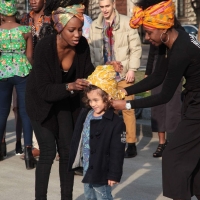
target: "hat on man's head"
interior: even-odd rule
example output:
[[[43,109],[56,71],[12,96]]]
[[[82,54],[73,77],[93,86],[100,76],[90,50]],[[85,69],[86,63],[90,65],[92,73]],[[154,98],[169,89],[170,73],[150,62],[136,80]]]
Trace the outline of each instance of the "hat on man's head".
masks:
[[[15,0],[0,0],[0,13],[6,16],[11,16],[15,15],[17,11],[16,7],[16,3]]]
[[[110,95],[112,98],[113,99],[123,99],[125,96],[125,92],[124,94],[121,90],[117,89],[117,82],[115,78],[116,76],[116,71],[115,71],[113,66],[111,65],[99,65],[101,66],[97,66],[95,70],[87,79],[90,83],[91,84],[96,86],[100,88]]]

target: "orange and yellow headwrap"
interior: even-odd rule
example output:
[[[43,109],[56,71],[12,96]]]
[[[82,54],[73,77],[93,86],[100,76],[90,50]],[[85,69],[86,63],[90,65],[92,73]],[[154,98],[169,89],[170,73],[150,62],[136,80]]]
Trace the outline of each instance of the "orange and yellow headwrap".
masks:
[[[152,6],[151,6],[144,10],[136,6],[134,7],[133,12],[133,16],[130,21],[130,27],[135,29],[142,25],[146,27],[151,29],[153,28],[164,29],[168,29],[174,25],[174,21],[175,7],[174,2],[171,0],[167,1],[164,1]]]

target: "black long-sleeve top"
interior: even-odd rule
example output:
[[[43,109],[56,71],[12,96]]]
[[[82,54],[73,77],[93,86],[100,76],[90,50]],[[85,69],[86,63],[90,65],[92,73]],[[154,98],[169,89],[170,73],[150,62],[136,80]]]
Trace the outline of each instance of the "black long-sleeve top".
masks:
[[[62,73],[58,56],[57,49],[56,34],[53,34],[42,39],[37,45],[35,51],[35,58],[33,68],[30,74],[27,82],[26,93],[26,109],[30,119],[38,121],[42,123],[47,122],[50,116],[53,106],[62,100],[66,99],[72,96],[70,92],[66,90],[66,86],[63,80]],[[91,62],[89,47],[87,40],[82,36],[79,43],[75,48],[76,53],[74,59],[73,64],[75,68],[75,74],[74,81],[78,78],[86,78],[94,71],[94,67]],[[56,119],[50,121],[46,127],[55,130],[54,124],[56,124]],[[76,105],[77,107],[81,105]]]
[[[167,103],[171,99],[177,88],[183,76],[185,77],[186,81],[184,87],[188,90],[193,90],[200,89],[200,45],[194,36],[188,34],[182,30],[178,30],[179,34],[172,47],[168,52],[168,57],[164,66],[160,64],[162,61],[160,55],[158,58],[157,64],[153,73],[138,83],[132,86],[125,88],[128,94],[128,95],[135,94],[149,90],[159,85],[164,81],[162,91],[158,94],[148,97],[141,99],[131,101],[132,108],[152,107],[158,105]]]

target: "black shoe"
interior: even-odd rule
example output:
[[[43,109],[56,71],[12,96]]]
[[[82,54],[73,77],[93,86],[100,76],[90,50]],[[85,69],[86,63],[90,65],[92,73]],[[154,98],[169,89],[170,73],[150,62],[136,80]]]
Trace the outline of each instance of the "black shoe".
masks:
[[[2,142],[4,143],[1,143],[1,151],[3,155],[4,158],[8,157],[7,156],[7,151],[6,142]]]
[[[2,143],[0,143],[0,160],[1,162],[4,158],[4,156],[2,150]]]
[[[23,153],[21,142],[22,141],[17,141],[16,143],[15,154],[18,155],[22,155]]]
[[[27,170],[35,168],[36,164],[37,164],[37,160],[33,157],[32,151],[32,147],[28,146],[30,147],[25,147],[25,154],[24,158],[26,167]]]
[[[162,157],[162,154],[164,150],[168,143],[167,139],[166,142],[163,144],[159,144],[155,152],[153,153],[153,157]]]
[[[84,176],[83,175],[83,168],[79,168],[81,169],[76,169],[78,170],[74,171],[74,175]]]
[[[137,151],[135,143],[128,143],[128,147],[125,152],[125,156],[123,157],[127,158],[131,158],[137,156]]]

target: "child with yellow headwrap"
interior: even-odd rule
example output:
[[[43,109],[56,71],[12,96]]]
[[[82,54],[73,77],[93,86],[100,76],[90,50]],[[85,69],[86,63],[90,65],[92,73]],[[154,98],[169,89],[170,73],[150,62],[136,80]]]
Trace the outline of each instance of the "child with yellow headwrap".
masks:
[[[104,65],[102,66],[97,66],[95,71],[86,79],[91,83],[84,91],[84,102],[90,108],[82,111],[76,123],[71,145],[70,162],[70,169],[76,169],[83,166],[83,178],[85,199],[113,199],[111,192],[111,186],[112,186],[120,181],[122,174],[124,156],[124,152],[126,140],[126,129],[122,118],[115,114],[113,108],[110,108],[110,98],[116,99],[120,99],[124,98],[124,94],[119,90],[117,90],[117,83],[115,79],[116,73],[112,65]],[[105,195],[102,197],[102,192]]]

